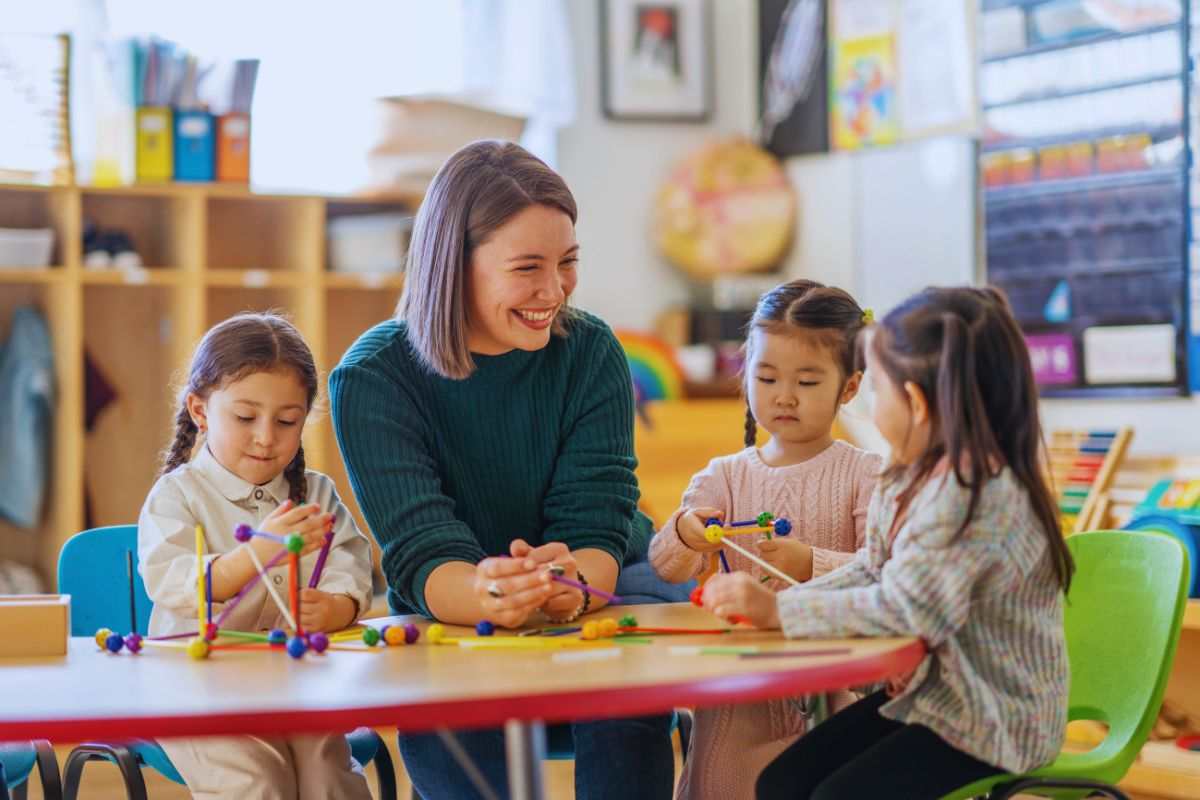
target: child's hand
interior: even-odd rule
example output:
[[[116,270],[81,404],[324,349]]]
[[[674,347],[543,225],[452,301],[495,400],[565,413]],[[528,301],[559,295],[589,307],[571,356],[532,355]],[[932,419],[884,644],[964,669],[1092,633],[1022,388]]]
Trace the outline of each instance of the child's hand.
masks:
[[[702,596],[703,607],[722,619],[740,617],[761,629],[772,629],[780,627],[775,593],[763,586],[748,574],[743,572],[713,575],[704,585]]]
[[[724,512],[713,508],[701,507],[696,509],[688,508],[683,510],[677,517],[675,526],[678,537],[689,549],[699,552],[713,552],[721,549],[721,543],[710,543],[705,537],[705,531],[707,520],[714,518],[724,521]]]
[[[304,549],[300,552],[302,556],[321,548],[324,542],[324,534],[332,527],[335,515],[331,513],[322,513],[318,504],[305,504],[297,506],[289,499],[280,504],[258,527],[260,531],[286,537],[290,533],[297,533],[304,539]],[[278,544],[262,537],[254,537],[250,543],[263,561],[272,557],[279,551]]]
[[[776,536],[770,539],[763,539],[758,542],[757,549],[762,559],[794,579],[802,582],[812,579],[813,555],[811,546],[798,540]]]
[[[314,632],[320,631],[327,632],[340,630],[347,627],[354,622],[357,610],[355,602],[345,594],[331,594],[314,588],[300,588],[300,625],[305,631]]]

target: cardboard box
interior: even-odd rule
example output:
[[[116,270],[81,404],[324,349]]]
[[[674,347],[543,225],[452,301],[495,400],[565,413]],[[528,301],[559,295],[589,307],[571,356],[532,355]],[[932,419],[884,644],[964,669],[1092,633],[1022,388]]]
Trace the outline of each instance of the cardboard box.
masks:
[[[70,629],[70,595],[0,595],[0,657],[65,656]]]

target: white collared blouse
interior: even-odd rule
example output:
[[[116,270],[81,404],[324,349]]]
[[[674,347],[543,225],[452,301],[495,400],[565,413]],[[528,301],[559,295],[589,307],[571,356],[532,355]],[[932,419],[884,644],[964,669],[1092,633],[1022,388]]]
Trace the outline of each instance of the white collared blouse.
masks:
[[[148,635],[166,635],[197,630],[197,571],[195,525],[203,525],[205,541],[205,563],[244,546],[234,538],[234,529],[243,523],[256,527],[289,496],[289,483],[282,474],[262,486],[249,483],[222,466],[205,446],[196,457],[156,481],[140,513],[138,524],[139,569],[153,605]],[[333,481],[322,473],[307,470],[307,502],[315,503],[326,513],[335,513],[334,539],[317,587],[324,592],[351,596],[362,615],[370,608],[372,588],[371,547],[337,493]],[[222,627],[239,630],[262,630],[283,626],[284,619],[260,580],[238,604]],[[284,602],[288,602],[287,560],[268,570],[268,577]],[[315,551],[300,559],[300,587],[307,586],[319,552]],[[225,604],[213,603],[214,620]]]

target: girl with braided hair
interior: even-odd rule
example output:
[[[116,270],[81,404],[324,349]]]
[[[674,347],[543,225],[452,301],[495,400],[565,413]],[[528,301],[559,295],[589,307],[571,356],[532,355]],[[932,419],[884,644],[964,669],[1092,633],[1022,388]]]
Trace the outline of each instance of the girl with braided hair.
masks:
[[[704,533],[708,518],[729,522],[752,519],[764,511],[791,522],[791,534],[744,543],[766,561],[800,583],[824,574],[853,559],[864,538],[866,509],[882,464],[880,457],[833,439],[833,427],[839,409],[855,397],[863,374],[856,365],[855,339],[870,317],[847,292],[808,280],[796,280],[776,287],[761,297],[748,328],[745,349],[744,389],[747,403],[744,450],[714,459],[690,481],[679,509],[651,541],[650,560],[658,575],[677,584],[698,577],[706,557],[718,558],[774,593],[786,586],[736,551],[716,553],[723,546],[707,542]],[[812,725],[826,707],[824,698],[782,699],[744,705],[697,709],[691,750],[675,795],[679,800],[705,798],[750,799],[758,773]],[[853,701],[846,692],[832,698],[834,708]],[[762,447],[755,446],[759,426],[771,436]]]
[[[162,470],[143,507],[138,521],[139,567],[153,605],[149,635],[189,632],[197,621],[195,528],[203,527],[214,617],[257,573],[256,561],[266,565],[283,546],[262,536],[240,544],[233,534],[240,523],[280,536],[295,532],[303,538],[300,584],[306,587],[328,532],[333,540],[316,588],[301,588],[299,625],[306,631],[334,631],[348,626],[370,607],[372,570],[369,543],[339,499],[331,478],[306,468],[300,436],[318,393],[317,371],[311,351],[294,325],[276,314],[243,313],[218,324],[205,335],[195,352],[175,417],[175,435],[164,455]],[[369,798],[369,791],[360,770],[355,772],[342,734],[275,737],[222,737],[160,741],[194,797],[316,798],[333,797]],[[285,626],[261,581],[233,608],[221,627],[254,631]],[[266,579],[283,588],[287,561],[267,570]]]

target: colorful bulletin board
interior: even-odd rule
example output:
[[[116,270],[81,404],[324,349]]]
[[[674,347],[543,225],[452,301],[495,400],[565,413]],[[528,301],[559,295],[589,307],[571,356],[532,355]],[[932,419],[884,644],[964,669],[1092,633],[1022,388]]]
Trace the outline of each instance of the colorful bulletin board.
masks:
[[[960,0],[830,0],[829,75],[830,137],[834,150],[852,150],[940,134],[974,132],[977,123],[973,50],[970,45],[974,35],[974,11]]]

